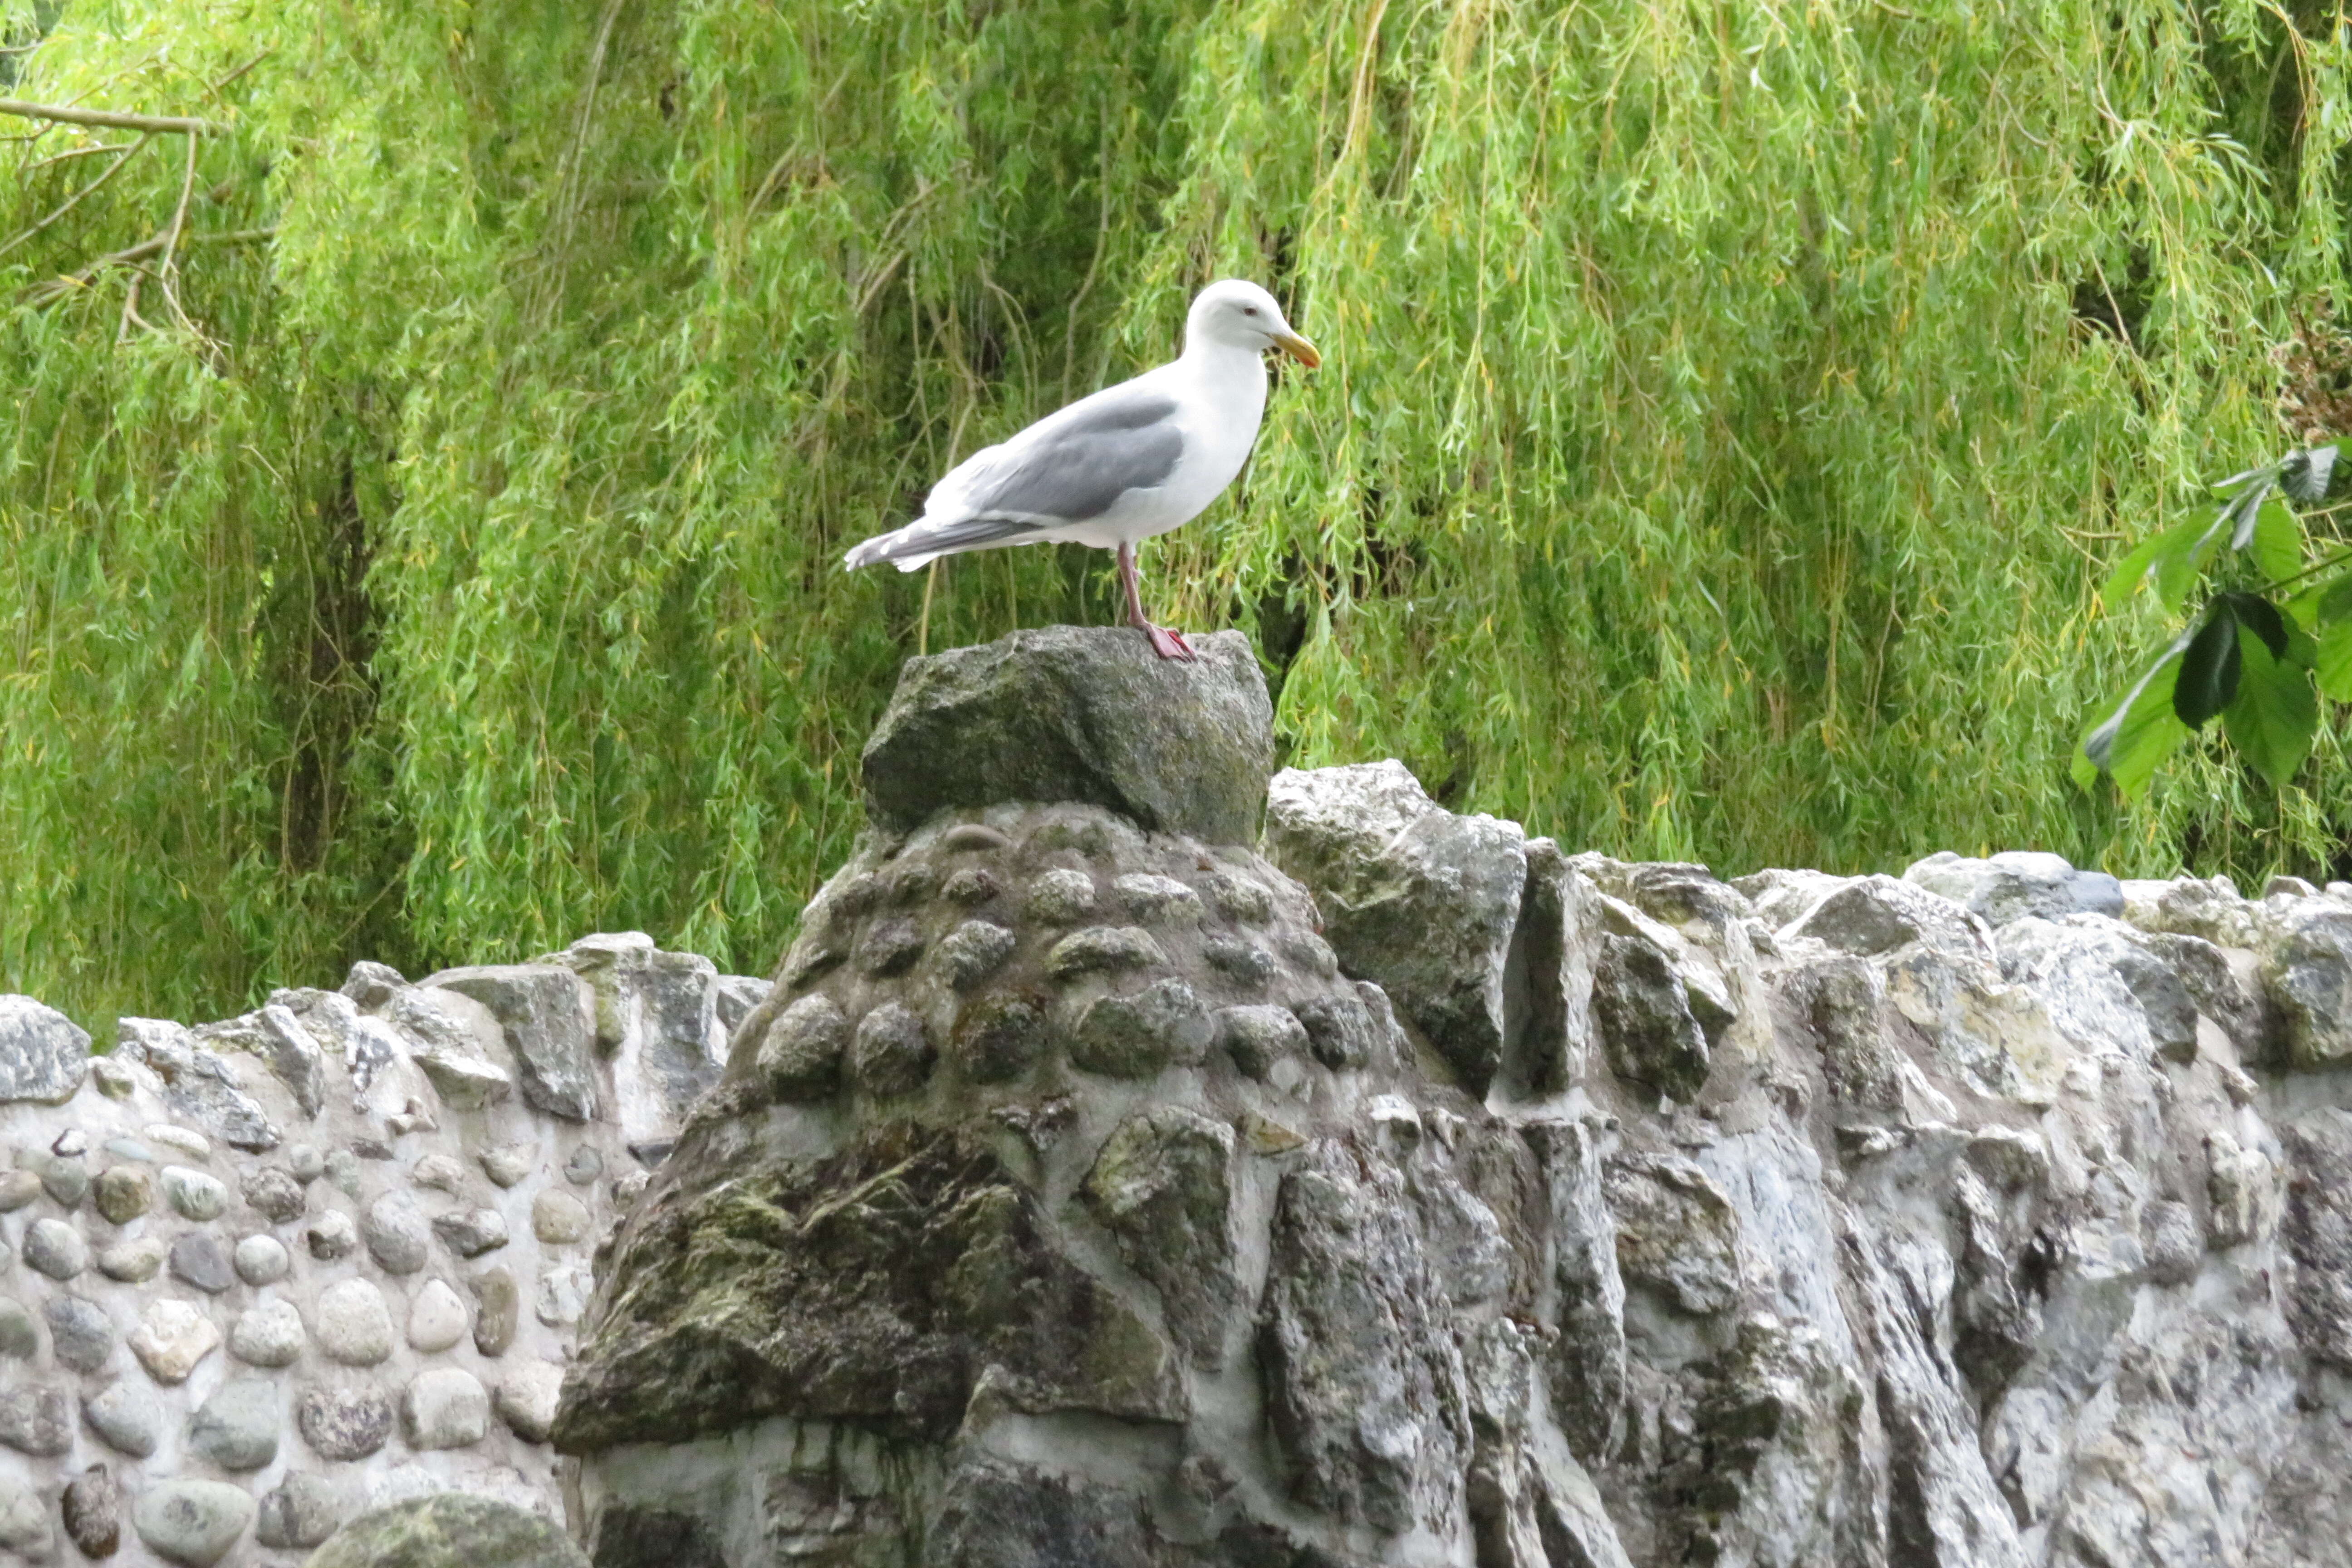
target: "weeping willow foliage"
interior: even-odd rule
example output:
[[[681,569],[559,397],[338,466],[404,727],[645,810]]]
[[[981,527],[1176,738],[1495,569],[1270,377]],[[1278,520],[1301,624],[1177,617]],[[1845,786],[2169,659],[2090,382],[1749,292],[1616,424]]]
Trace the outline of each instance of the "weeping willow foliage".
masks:
[[[2102,566],[2278,438],[2273,348],[2345,283],[2348,110],[2345,17],[2312,4],[1413,0],[0,0],[11,97],[206,118],[221,134],[156,139],[68,212],[0,255],[0,983],[86,1010],[211,1010],[366,953],[409,964],[543,950],[587,929],[630,927],[760,969],[855,827],[856,752],[905,654],[1114,611],[1103,558],[1075,547],[971,555],[915,576],[838,571],[845,545],[902,521],[954,458],[1171,352],[1190,291],[1224,273],[1266,280],[1327,354],[1321,372],[1284,371],[1256,455],[1234,495],[1145,555],[1162,618],[1249,629],[1264,650],[1293,762],[1402,756],[1445,800],[1627,856],[1875,868],[1932,847],[2048,847],[2122,872],[2333,868],[2352,820],[2352,773],[2332,736],[2283,795],[2209,753],[2131,805],[2068,782],[2071,743],[2150,628],[2095,598]],[[27,232],[112,163],[137,134],[0,119],[0,230]],[[186,195],[185,243],[130,266],[92,263],[165,232]]]

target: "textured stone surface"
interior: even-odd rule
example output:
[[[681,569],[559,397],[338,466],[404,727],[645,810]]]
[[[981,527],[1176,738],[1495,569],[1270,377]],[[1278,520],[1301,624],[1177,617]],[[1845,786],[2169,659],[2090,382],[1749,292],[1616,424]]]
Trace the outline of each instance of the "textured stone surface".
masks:
[[[57,1281],[71,1280],[89,1266],[89,1248],[79,1233],[64,1221],[47,1216],[35,1220],[26,1230],[19,1248],[26,1266]]]
[[[1108,807],[1151,831],[1183,834],[1214,844],[1243,844],[1255,839],[1272,759],[1271,707],[1254,651],[1239,634],[1221,633],[1196,641],[1199,658],[1191,663],[1158,659],[1136,635],[1124,629],[1055,627],[1018,632],[992,644],[907,661],[894,699],[865,748],[863,772],[868,812],[877,824],[904,831],[942,810],[1005,801],[1083,802]]]
[[[55,1104],[69,1100],[81,1084],[88,1067],[90,1037],[65,1016],[31,997],[0,994],[0,1101],[29,1101]]]
[[[1459,816],[1434,805],[1402,764],[1391,762],[1310,771],[1286,770],[1275,779],[1268,795],[1267,840],[1270,856],[1284,870],[1313,889],[1332,945],[1350,974],[1377,982],[1474,1089],[1482,1089],[1500,1067],[1507,1026],[1504,977],[1528,872],[1524,836],[1518,826],[1486,816]]]
[[[2121,883],[2106,873],[2075,868],[2061,857],[2042,852],[2006,851],[1980,859],[1964,858],[1946,850],[1916,862],[1903,873],[1903,879],[1952,900],[1997,928],[2027,915],[2054,920],[2077,912],[2121,917],[2125,905]]]
[[[216,1237],[207,1231],[186,1231],[174,1239],[168,1251],[169,1276],[175,1281],[214,1295],[227,1290],[236,1281],[230,1258]]]
[[[143,1369],[158,1383],[173,1385],[185,1381],[195,1366],[221,1342],[220,1331],[201,1308],[187,1300],[168,1298],[151,1302],[127,1340]]]
[[[290,1365],[299,1358],[307,1340],[300,1314],[291,1302],[279,1300],[259,1301],[238,1316],[228,1335],[228,1351],[234,1358],[254,1366],[275,1368]]]
[[[499,1419],[525,1441],[545,1443],[551,1433],[560,1405],[562,1379],[562,1369],[544,1362],[527,1362],[507,1373],[498,1384],[493,1395],[493,1407]]]
[[[281,1394],[275,1381],[245,1376],[224,1384],[203,1402],[190,1420],[186,1435],[189,1450],[222,1469],[239,1472],[263,1468],[276,1458],[278,1447],[278,1435],[281,1420]]]
[[[331,1536],[344,1517],[344,1504],[338,1489],[321,1476],[303,1471],[289,1471],[276,1487],[259,1500],[254,1529],[256,1540],[264,1546],[283,1549],[306,1549],[318,1546]]]
[[[118,1381],[87,1396],[82,1403],[82,1416],[89,1427],[114,1450],[134,1458],[146,1458],[154,1453],[160,1438],[160,1418],[153,1396],[129,1384]]]
[[[67,1486],[60,1499],[60,1511],[66,1534],[84,1556],[94,1560],[112,1556],[121,1545],[123,1492],[105,1465],[92,1465]]]
[[[593,1064],[596,1027],[592,991],[572,970],[552,964],[481,966],[447,971],[427,977],[423,986],[452,991],[478,1002],[498,1021],[516,1064],[521,1096],[527,1104],[562,1118],[583,1121],[598,1114],[598,1090]]]
[[[37,1383],[20,1382],[0,1389],[0,1445],[24,1455],[40,1458],[61,1456],[69,1450],[73,1436],[73,1401],[64,1388]]]
[[[58,1295],[45,1303],[43,1311],[49,1331],[53,1355],[59,1363],[81,1373],[95,1373],[105,1368],[112,1355],[117,1333],[103,1309],[89,1300],[71,1295]]]
[[[250,1527],[257,1509],[252,1496],[241,1488],[215,1481],[176,1479],[150,1488],[140,1496],[132,1515],[139,1538],[159,1556],[187,1568],[208,1568],[223,1560]]]
[[[320,1294],[317,1304],[314,1330],[320,1352],[333,1361],[349,1365],[374,1365],[388,1358],[394,1347],[393,1324],[383,1291],[371,1281],[356,1278],[335,1284]]]
[[[401,1408],[404,1436],[411,1447],[421,1451],[466,1447],[480,1441],[488,1431],[489,1400],[480,1383],[466,1371],[454,1367],[439,1367],[419,1373],[403,1393]]]
[[[588,1561],[552,1522],[491,1498],[443,1494],[394,1504],[353,1518],[310,1559],[309,1568],[446,1568],[455,1563],[471,1568],[588,1568]]]
[[[286,1277],[291,1266],[289,1256],[285,1247],[272,1236],[254,1235],[239,1239],[232,1254],[233,1266],[238,1277],[249,1285],[259,1286],[273,1283]]]
[[[350,1461],[363,1459],[380,1451],[391,1436],[394,1420],[392,1403],[380,1392],[364,1386],[322,1385],[307,1388],[298,1397],[295,1407],[297,1425],[306,1443],[320,1457],[329,1460]]]
[[[419,1289],[410,1306],[405,1336],[411,1349],[428,1353],[447,1350],[467,1336],[469,1318],[463,1300],[446,1282],[434,1279]]]

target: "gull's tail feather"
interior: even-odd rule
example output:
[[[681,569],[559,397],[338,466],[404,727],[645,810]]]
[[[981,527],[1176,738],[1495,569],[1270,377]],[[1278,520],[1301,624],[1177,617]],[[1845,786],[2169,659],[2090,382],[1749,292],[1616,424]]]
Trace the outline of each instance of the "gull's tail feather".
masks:
[[[872,537],[851,548],[844,556],[845,568],[853,569],[887,561],[903,572],[917,571],[940,556],[1034,538],[1043,531],[1035,522],[996,516],[971,516],[950,519],[926,518],[892,531]]]

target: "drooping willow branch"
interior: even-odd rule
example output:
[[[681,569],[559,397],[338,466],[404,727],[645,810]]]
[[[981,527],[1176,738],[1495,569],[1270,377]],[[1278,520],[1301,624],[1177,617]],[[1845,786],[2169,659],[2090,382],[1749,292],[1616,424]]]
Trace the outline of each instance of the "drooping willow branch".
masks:
[[[180,133],[193,135],[226,134],[226,127],[194,117],[159,116],[58,105],[48,105],[10,99],[0,99],[0,113],[47,121],[158,133]]]

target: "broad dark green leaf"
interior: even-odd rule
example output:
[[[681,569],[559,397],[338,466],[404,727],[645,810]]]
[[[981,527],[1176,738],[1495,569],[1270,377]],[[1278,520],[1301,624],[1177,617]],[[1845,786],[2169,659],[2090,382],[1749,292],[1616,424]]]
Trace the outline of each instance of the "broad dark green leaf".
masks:
[[[2241,625],[2261,637],[2274,658],[2282,660],[2289,658],[2290,634],[2286,622],[2276,607],[2257,594],[2232,590],[2219,596]]]
[[[2227,708],[2236,694],[2242,665],[2238,623],[2227,596],[2214,599],[2184,650],[2173,696],[2173,711],[2183,724],[2194,731]]]
[[[2168,552],[2155,562],[2153,570],[2156,595],[2168,615],[2179,615],[2198,577],[2228,534],[2235,517],[2234,503],[2225,504],[2180,550]]]
[[[2291,452],[2279,465],[2279,485],[2294,501],[2303,505],[2315,505],[2325,500],[2329,489],[2337,452],[2336,446],[2331,445]]]
[[[2275,788],[2286,788],[2311,749],[2318,721],[2318,708],[2308,672],[2275,657],[2252,628],[2239,627],[2236,634],[2242,671],[2236,696],[2223,714],[2224,731],[2242,757]]]
[[[2126,795],[2137,795],[2165,757],[2190,732],[2173,713],[2173,696],[2181,657],[2194,633],[2182,632],[2153,662],[2104,719],[2086,733],[2073,775],[2086,788],[2098,773],[2106,773]],[[2084,776],[2086,763],[2092,776]]]

